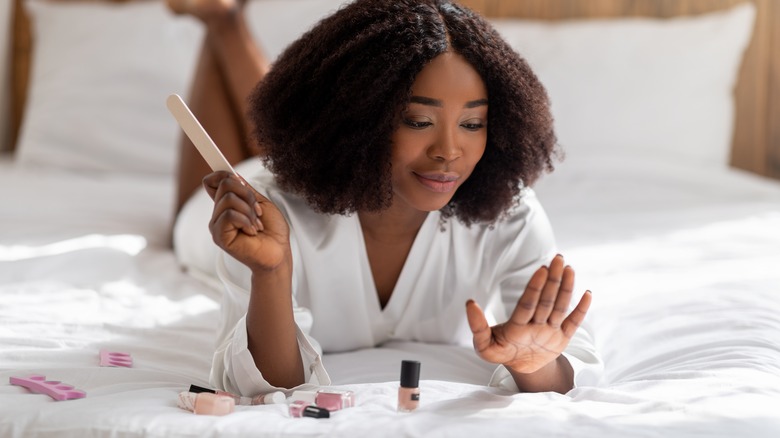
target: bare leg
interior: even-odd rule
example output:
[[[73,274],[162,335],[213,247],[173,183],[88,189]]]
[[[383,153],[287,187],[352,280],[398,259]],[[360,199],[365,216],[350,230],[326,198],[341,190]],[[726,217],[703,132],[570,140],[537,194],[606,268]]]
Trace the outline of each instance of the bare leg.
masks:
[[[222,79],[210,48],[205,44],[201,51],[190,93],[188,104],[195,115],[229,161],[234,164],[245,158],[243,142],[244,138]],[[186,201],[201,184],[203,177],[212,171],[189,140],[182,132],[179,148],[179,156],[177,182],[176,212],[178,212]]]
[[[200,53],[188,102],[190,108],[230,162],[234,164],[261,152],[260,148],[249,139],[249,129],[246,117],[248,107],[247,96],[268,70],[268,63],[260,48],[255,43],[245,23],[242,9],[238,4],[227,10],[208,4],[209,0],[201,0],[201,3],[190,3],[194,8],[183,13],[189,13],[202,20],[206,28],[206,36]],[[189,197],[201,185],[202,178],[211,171],[187,137],[182,135],[179,157],[176,206],[177,213]]]
[[[226,82],[236,113],[242,116],[240,120],[245,131],[248,132],[245,116],[248,108],[247,97],[269,70],[269,63],[266,56],[262,50],[255,42],[249,30],[241,7],[221,20],[215,20],[208,23],[208,35],[207,42],[216,58],[222,75]],[[250,149],[249,152],[258,152]]]

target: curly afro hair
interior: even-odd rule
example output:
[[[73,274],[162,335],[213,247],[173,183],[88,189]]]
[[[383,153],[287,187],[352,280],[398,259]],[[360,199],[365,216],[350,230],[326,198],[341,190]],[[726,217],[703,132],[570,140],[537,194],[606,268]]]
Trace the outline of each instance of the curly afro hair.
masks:
[[[556,144],[548,98],[545,90],[524,59],[508,45],[486,20],[474,12],[449,0],[356,0],[320,22],[284,51],[250,97],[249,118],[253,125],[256,138],[266,151],[265,162],[282,187],[300,195],[317,211],[332,214],[347,214],[359,211],[381,211],[392,203],[391,168],[391,137],[399,122],[399,115],[409,103],[411,88],[416,76],[428,62],[443,52],[452,51],[463,56],[484,79],[489,99],[488,133],[485,153],[471,175],[442,210],[444,217],[454,216],[466,224],[478,222],[493,223],[511,207],[522,186],[531,186],[543,172],[552,170]]]

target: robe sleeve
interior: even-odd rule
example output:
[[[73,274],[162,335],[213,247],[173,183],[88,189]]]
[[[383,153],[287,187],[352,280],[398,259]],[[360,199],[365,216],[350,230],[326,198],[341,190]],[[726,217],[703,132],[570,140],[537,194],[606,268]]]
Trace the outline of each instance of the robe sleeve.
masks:
[[[257,368],[251,353],[248,348],[248,338],[246,324],[246,315],[250,292],[247,286],[239,284],[241,278],[250,278],[249,273],[238,273],[247,268],[223,252],[217,259],[217,273],[224,286],[225,294],[223,298],[221,317],[221,332],[218,338],[218,345],[213,357],[210,381],[214,386],[232,393],[251,397],[276,391],[281,391],[290,394],[293,390],[323,385],[330,385],[331,381],[322,363],[322,350],[319,344],[309,336],[313,321],[311,313],[308,309],[298,306],[293,295],[293,310],[299,348],[304,367],[305,383],[295,388],[282,388],[271,385]]]

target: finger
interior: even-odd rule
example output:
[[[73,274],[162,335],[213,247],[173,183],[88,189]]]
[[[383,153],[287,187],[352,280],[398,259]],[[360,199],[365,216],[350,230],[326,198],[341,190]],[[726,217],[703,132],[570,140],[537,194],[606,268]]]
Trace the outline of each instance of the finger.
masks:
[[[483,351],[489,347],[491,343],[491,339],[492,331],[482,310],[478,304],[473,300],[469,299],[466,304],[466,312],[469,325],[473,335],[473,344],[476,351],[479,352]]]
[[[509,321],[514,324],[521,325],[527,324],[533,316],[540,296],[548,275],[548,267],[542,266],[534,273],[529,281],[523,294],[518,301]]]
[[[534,323],[542,324],[546,324],[549,317],[553,309],[561,284],[564,267],[563,258],[560,254],[555,256],[550,264],[547,278],[537,305],[533,319]]]
[[[573,292],[575,274],[573,269],[569,266],[565,266],[563,270],[563,275],[559,291],[551,314],[548,319],[548,323],[553,327],[558,328],[566,316]]]
[[[241,179],[229,173],[229,177],[222,179],[218,184],[216,196],[218,197],[227,192],[233,192],[249,205],[254,205],[257,201],[255,194],[255,190],[243,183]]]
[[[227,222],[234,227],[240,229],[247,234],[252,236],[256,235],[259,230],[257,225],[258,221],[254,207],[246,203],[245,199],[241,198],[237,193],[229,191],[227,192],[218,191],[213,214],[214,222],[219,228],[224,230]],[[222,222],[218,224],[216,220],[221,218]]]
[[[560,327],[567,338],[571,338],[583,321],[590,306],[592,299],[592,293],[589,291],[585,291],[577,306],[563,322]]]
[[[263,206],[265,205],[269,208],[272,213],[276,210],[276,208],[272,201],[258,191],[254,189],[251,185],[247,184],[248,189],[251,191],[255,200],[255,211],[257,218],[257,222],[259,227],[259,231],[263,231],[265,228],[261,218],[264,214],[265,211]]]
[[[222,180],[230,177],[231,173],[226,171],[218,171],[207,174],[202,180],[202,183],[207,193],[211,198],[212,200],[214,199],[218,188]]]
[[[263,212],[262,208],[259,202],[255,202],[254,206],[255,212],[257,216],[256,221],[258,228],[259,232],[264,230],[264,226],[260,218],[262,216]]]
[[[222,236],[226,243],[232,241],[235,232],[239,230],[248,235],[255,236],[259,233],[257,231],[245,215],[239,213],[229,208],[214,216],[210,225],[212,234],[217,244],[220,244],[216,240],[217,236]]]
[[[215,195],[215,199],[219,199],[227,193],[232,193],[239,197],[250,209],[249,211],[239,210],[250,218],[252,225],[257,231],[261,231],[265,228],[260,218],[262,214],[262,210],[259,205],[258,196],[267,201],[264,197],[258,193],[250,186],[244,183],[243,179],[232,176],[232,177],[221,180],[219,186]]]

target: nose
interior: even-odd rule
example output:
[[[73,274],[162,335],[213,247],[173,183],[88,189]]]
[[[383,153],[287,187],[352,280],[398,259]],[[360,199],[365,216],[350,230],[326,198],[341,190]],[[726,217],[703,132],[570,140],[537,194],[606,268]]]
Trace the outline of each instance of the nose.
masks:
[[[441,129],[437,134],[432,143],[428,148],[427,153],[430,158],[437,161],[451,162],[461,157],[463,153],[462,149],[459,145],[456,132],[454,130],[446,129]]]

